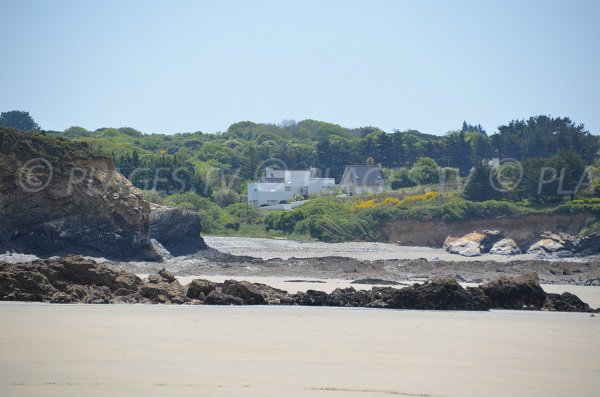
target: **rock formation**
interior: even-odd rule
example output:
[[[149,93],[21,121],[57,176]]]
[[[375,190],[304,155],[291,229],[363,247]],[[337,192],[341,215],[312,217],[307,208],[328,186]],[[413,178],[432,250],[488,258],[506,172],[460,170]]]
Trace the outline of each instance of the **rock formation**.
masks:
[[[188,255],[207,248],[204,240],[200,237],[201,225],[200,217],[193,211],[172,207],[150,204],[150,221],[149,233],[150,237],[157,240],[171,255],[176,256]]]
[[[480,231],[475,231],[467,234],[461,237],[448,237],[442,247],[448,251],[448,252],[465,256],[477,256],[489,251],[493,244],[499,240],[501,236],[501,232],[493,230],[484,230]]]
[[[149,230],[151,224],[157,240],[168,249],[172,248],[176,254],[206,247],[199,234],[199,218],[180,210],[165,207],[152,216],[149,205],[143,198],[141,192],[116,170],[112,159],[97,153],[84,143],[49,137],[41,133],[24,133],[17,130],[0,127],[0,252],[11,251],[42,256],[76,254],[122,259],[162,260],[150,241]],[[174,236],[182,232],[180,243],[176,243]]]
[[[517,255],[523,253],[518,244],[511,238],[500,239],[501,232],[495,231],[484,230],[469,233],[461,237],[457,237],[449,236],[445,241],[443,247],[448,252],[468,257],[481,255],[487,253],[499,255]],[[567,257],[593,255],[600,254],[600,234],[593,234],[578,239],[574,236],[564,233],[556,233],[549,231],[544,231],[532,245],[526,250],[528,254],[534,254],[544,257]]]
[[[290,305],[385,308],[390,309],[449,310],[517,309],[591,312],[590,307],[574,295],[567,293],[561,295],[545,293],[539,284],[536,273],[531,273],[512,278],[504,277],[478,287],[464,288],[453,279],[444,278],[403,288],[374,287],[370,290],[356,290],[352,288],[339,288],[330,293],[312,290],[294,294],[262,284],[231,280],[220,283],[199,279],[194,280],[187,286],[182,286],[173,274],[163,269],[143,280],[129,272],[114,270],[111,266],[80,257],[53,258],[25,263],[11,263],[0,262],[0,300],[19,301],[34,301],[60,303],[151,303],[174,304],[243,305]]]
[[[575,238],[569,234],[560,233],[544,232],[541,237],[543,237],[528,248],[528,253],[541,254],[554,254],[558,256],[571,256],[575,246]]]
[[[519,247],[513,239],[507,238],[498,241],[490,248],[489,253],[499,255],[517,255],[523,253]]]

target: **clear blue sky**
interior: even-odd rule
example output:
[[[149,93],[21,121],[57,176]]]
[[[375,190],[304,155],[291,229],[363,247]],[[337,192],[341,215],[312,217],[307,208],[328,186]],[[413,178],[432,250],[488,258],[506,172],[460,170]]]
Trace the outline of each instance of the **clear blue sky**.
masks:
[[[512,119],[541,114],[570,117],[596,134],[600,133],[600,1],[206,1],[130,1],[0,0],[0,110],[28,110],[43,128],[61,130],[76,124],[88,128],[131,126],[145,132],[225,131],[230,124],[242,120],[277,123],[283,119],[318,119],[352,127],[371,125],[387,130],[411,128],[438,135],[461,126],[463,120],[482,124],[489,132]]]

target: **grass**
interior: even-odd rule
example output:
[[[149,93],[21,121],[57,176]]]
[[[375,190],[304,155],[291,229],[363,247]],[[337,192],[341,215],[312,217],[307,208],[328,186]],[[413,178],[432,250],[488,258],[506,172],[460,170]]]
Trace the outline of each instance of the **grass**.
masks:
[[[308,234],[295,232],[289,233],[277,230],[266,230],[264,224],[245,224],[241,223],[238,231],[235,230],[227,229],[217,231],[213,231],[206,233],[201,233],[205,236],[236,237],[262,238],[273,239],[278,239],[282,238],[301,241],[315,241],[315,239]]]

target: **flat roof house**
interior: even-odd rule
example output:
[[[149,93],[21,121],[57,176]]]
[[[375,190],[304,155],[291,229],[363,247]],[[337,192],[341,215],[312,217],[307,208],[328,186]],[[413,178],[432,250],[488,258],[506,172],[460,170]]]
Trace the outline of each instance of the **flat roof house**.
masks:
[[[282,202],[292,202],[297,194],[307,197],[310,195],[320,195],[323,189],[335,186],[335,180],[332,178],[316,178],[317,173],[316,169],[312,168],[308,170],[278,170],[270,168],[266,168],[264,177],[259,178],[257,182],[248,184],[248,202],[255,208],[280,204]]]
[[[357,195],[384,192],[386,190],[385,177],[382,170],[379,166],[357,165],[347,165],[340,182],[340,186],[345,189],[348,195]]]

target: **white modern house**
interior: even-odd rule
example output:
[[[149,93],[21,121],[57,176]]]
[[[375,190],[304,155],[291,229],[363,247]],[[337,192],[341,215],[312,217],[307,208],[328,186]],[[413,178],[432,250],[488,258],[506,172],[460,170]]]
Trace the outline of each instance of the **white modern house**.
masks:
[[[301,195],[305,197],[312,195],[319,195],[325,190],[335,186],[335,180],[332,178],[318,178],[316,169],[312,168],[308,170],[279,170],[267,167],[265,171],[265,177],[259,179],[257,182],[248,184],[248,202],[255,208],[266,206],[278,205],[283,202],[292,202],[297,195]]]

